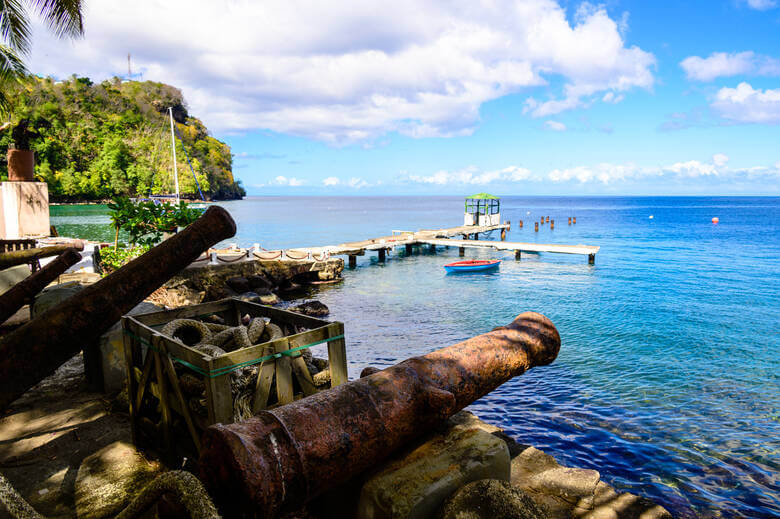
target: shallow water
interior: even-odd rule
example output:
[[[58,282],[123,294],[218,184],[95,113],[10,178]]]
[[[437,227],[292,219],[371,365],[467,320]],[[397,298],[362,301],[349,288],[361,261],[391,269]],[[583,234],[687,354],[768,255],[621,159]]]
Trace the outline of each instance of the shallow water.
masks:
[[[332,308],[331,318],[345,322],[351,376],[357,376],[366,365],[383,366],[486,332],[529,309],[544,313],[555,323],[562,337],[562,350],[554,364],[525,373],[470,407],[479,417],[507,429],[517,440],[547,450],[565,464],[597,469],[610,484],[653,498],[680,517],[768,517],[780,514],[780,198],[504,198],[501,218],[513,222],[507,240],[602,246],[592,267],[583,256],[526,253],[518,263],[510,253],[467,250],[466,257],[505,258],[497,273],[446,276],[441,265],[457,258],[457,249],[440,248],[435,255],[423,250],[408,257],[399,249],[380,265],[372,253],[360,258],[356,270],[345,270],[343,283],[322,288],[316,297]],[[247,247],[256,242],[268,249],[336,243],[388,234],[391,229],[412,230],[460,225],[464,200],[453,197],[398,198],[264,197],[224,203],[238,223],[238,235],[231,241]],[[98,206],[52,207],[52,222],[62,234],[113,240],[105,210]],[[553,231],[546,224],[535,234],[532,223],[544,214],[557,221]],[[577,216],[577,225],[567,226],[567,216]]]

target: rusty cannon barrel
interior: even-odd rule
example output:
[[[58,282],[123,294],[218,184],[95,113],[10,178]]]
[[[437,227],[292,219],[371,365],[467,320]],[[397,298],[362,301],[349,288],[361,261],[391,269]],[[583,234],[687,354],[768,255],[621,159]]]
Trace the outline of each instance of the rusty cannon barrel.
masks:
[[[32,262],[42,258],[60,255],[66,251],[72,249],[83,250],[84,246],[82,241],[77,242],[72,245],[60,245],[36,248],[25,249],[14,251],[0,253],[0,271],[14,266]]]
[[[302,507],[306,502],[381,461],[397,449],[505,382],[533,367],[552,363],[560,348],[560,337],[553,323],[541,314],[529,312],[520,315],[509,325],[420,357],[414,357],[365,377],[257,415],[242,423],[212,425],[204,432],[200,462],[201,478],[227,517],[269,518]]]
[[[85,346],[96,340],[125,314],[178,272],[186,267],[211,246],[235,234],[235,223],[226,210],[213,205],[198,219],[185,229],[96,283],[91,285],[7,335],[0,340],[0,411],[6,407],[36,383],[48,376]]]
[[[69,268],[79,262],[82,257],[75,249],[68,249],[46,265],[18,283],[0,296],[0,325],[20,309],[26,302],[37,294],[50,283]]]

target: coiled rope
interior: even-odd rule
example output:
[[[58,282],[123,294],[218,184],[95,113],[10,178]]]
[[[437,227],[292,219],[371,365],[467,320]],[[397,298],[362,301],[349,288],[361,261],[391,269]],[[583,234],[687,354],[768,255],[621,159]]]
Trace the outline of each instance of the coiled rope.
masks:
[[[128,506],[117,515],[115,519],[131,519],[139,517],[160,499],[164,495],[172,495],[185,508],[192,519],[220,519],[220,515],[202,484],[193,474],[183,471],[169,471],[158,476],[150,483],[132,500]],[[4,476],[0,473],[0,501],[14,519],[47,519],[40,514],[18,493]]]

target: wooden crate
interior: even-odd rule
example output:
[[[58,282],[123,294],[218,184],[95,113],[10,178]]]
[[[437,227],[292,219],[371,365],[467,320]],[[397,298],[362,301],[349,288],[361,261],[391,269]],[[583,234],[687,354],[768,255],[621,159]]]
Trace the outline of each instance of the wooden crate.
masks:
[[[200,435],[206,427],[215,423],[233,423],[233,401],[230,376],[237,366],[257,365],[259,370],[253,408],[254,413],[264,408],[271,390],[272,378],[276,375],[278,406],[317,392],[300,351],[318,344],[327,343],[332,387],[347,382],[346,352],[343,323],[326,321],[297,313],[234,299],[224,300],[163,311],[122,317],[127,371],[127,379],[133,441],[138,446],[151,446],[162,450],[161,454],[176,463],[183,457],[197,456],[200,450]],[[217,357],[210,357],[176,339],[161,335],[162,326],[175,319],[198,318],[218,314],[228,325],[236,326],[243,315],[269,318],[275,323],[293,329],[304,326],[307,330],[272,341],[233,351]],[[205,384],[207,417],[201,417],[191,411],[181,388],[178,370],[197,376]],[[294,376],[303,394],[294,395]],[[181,442],[182,430],[187,441]]]

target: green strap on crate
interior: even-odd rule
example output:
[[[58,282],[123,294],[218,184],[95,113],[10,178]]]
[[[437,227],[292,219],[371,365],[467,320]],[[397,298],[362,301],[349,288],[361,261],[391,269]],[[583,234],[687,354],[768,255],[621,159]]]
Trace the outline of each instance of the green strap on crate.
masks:
[[[213,378],[227,374],[242,368],[261,363],[269,360],[281,358],[283,356],[288,356],[292,357],[295,352],[320,344],[344,338],[343,334],[334,336],[311,343],[268,355],[259,358],[228,366],[211,371],[205,370],[186,361],[178,358],[168,353],[168,355],[173,361],[182,365],[202,375]],[[124,333],[134,338],[154,351],[161,353],[153,344],[129,330],[123,329]]]

